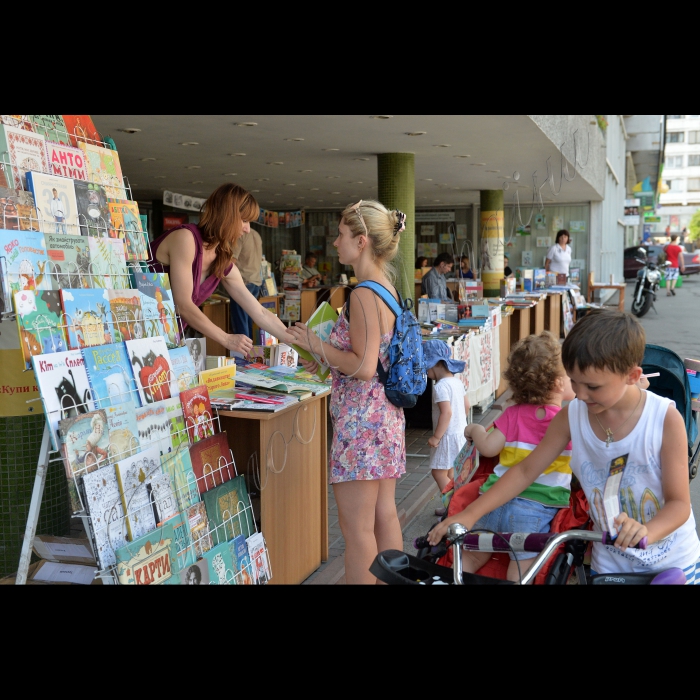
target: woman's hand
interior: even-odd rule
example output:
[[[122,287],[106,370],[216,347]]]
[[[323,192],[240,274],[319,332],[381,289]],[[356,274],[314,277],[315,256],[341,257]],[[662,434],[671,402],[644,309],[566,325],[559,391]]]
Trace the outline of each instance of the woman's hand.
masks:
[[[241,334],[228,334],[225,346],[230,350],[238,352],[245,356],[249,354],[253,346],[253,342],[248,336]]]
[[[320,354],[320,341],[313,331],[307,327],[304,323],[297,322],[288,329],[288,333],[294,337],[294,344],[316,355]]]
[[[306,371],[313,374],[317,372],[319,365],[316,361],[309,361],[300,357],[299,357],[298,361]]]

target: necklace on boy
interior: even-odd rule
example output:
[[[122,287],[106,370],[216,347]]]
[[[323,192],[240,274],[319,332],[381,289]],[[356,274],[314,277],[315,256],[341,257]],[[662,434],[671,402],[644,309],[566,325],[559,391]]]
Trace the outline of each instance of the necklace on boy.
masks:
[[[597,414],[594,414],[599,425],[606,435],[605,443],[606,449],[612,443],[613,439],[614,432],[619,431],[630,419],[634,414],[639,406],[642,400],[643,395],[642,390],[638,388],[639,392],[639,399],[637,404],[631,413],[620,426],[619,426],[613,431],[603,426]]]

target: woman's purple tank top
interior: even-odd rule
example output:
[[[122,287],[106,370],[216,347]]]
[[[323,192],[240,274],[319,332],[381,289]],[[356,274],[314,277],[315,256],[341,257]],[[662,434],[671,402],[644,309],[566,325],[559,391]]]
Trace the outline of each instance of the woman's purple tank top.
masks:
[[[192,265],[193,287],[192,300],[195,305],[200,306],[212,295],[221,279],[211,274],[200,284],[203,254],[203,240],[198,226],[194,224],[181,224],[165,232],[151,243],[153,261],[148,264],[152,271],[169,273],[169,267],[157,261],[156,252],[159,246],[169,234],[176,230],[184,228],[190,230],[194,237],[196,249],[195,255]],[[233,265],[233,261],[224,272],[224,276],[228,275]]]

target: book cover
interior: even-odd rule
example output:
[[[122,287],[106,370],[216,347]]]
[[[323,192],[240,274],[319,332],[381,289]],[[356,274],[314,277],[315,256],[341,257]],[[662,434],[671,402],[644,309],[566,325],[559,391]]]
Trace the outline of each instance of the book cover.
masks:
[[[9,160],[10,168],[12,172],[12,186],[16,189],[28,190],[26,174],[30,171],[36,171],[42,173],[48,172],[48,165],[46,157],[45,140],[43,136],[37,133],[5,124],[0,124],[0,153],[6,153],[4,160]]]
[[[195,556],[199,558],[203,556],[205,552],[209,551],[213,545],[209,532],[209,527],[208,520],[204,503],[199,501],[188,508],[183,512],[188,522],[191,538]]]
[[[74,185],[77,204],[79,229],[82,236],[90,236],[102,238],[108,237],[112,227],[111,216],[108,206],[106,193],[101,184],[75,180]]]
[[[172,522],[166,522],[160,527],[116,549],[115,556],[117,575],[120,585],[157,585],[170,583],[177,575],[177,552]]]
[[[138,340],[145,340],[140,297],[139,290],[115,288],[108,288],[107,292],[113,319],[115,323],[114,332],[115,339],[127,341]],[[109,239],[91,239],[87,240],[101,242]]]
[[[189,529],[188,521],[184,513],[179,512],[168,521],[168,524],[172,526],[175,548],[174,565],[173,569],[176,576],[171,579],[170,584],[180,584],[180,573],[192,565],[195,561],[194,549]]]
[[[78,288],[91,288],[90,262],[88,242],[81,237],[68,236],[61,234],[45,234],[46,252],[48,260],[45,270],[46,275],[48,276],[51,288],[55,290]]]
[[[102,570],[116,563],[115,551],[126,544],[126,529],[124,521],[124,514],[115,467],[110,464],[101,469],[82,475],[81,486],[88,519],[89,530],[93,540],[93,547],[98,566]]]
[[[125,244],[126,260],[131,261],[147,261],[150,257],[146,236],[142,228],[138,203],[134,201],[125,199],[118,201],[114,201],[108,196],[108,206],[112,223],[110,235],[123,240]]]
[[[39,229],[45,233],[79,235],[77,202],[72,178],[51,175],[44,172],[29,171],[26,175],[27,187],[32,193],[39,216]]]
[[[194,365],[188,346],[184,345],[169,348],[169,353],[172,367],[179,390],[180,391],[196,386],[200,383]]]
[[[307,322],[307,327],[311,330],[324,342],[328,342],[332,330],[338,318],[337,312],[331,307],[329,303],[324,301],[319,304],[317,308]],[[300,357],[308,361],[319,361],[311,353],[296,345],[292,345]],[[317,371],[318,376],[321,380],[325,380],[331,369],[321,361]]]
[[[228,543],[222,543],[214,547],[204,554],[203,559],[208,563],[209,583],[216,585],[235,585],[233,569],[234,567]]]
[[[212,400],[212,407],[219,408],[225,410],[237,410],[270,412],[277,412],[298,403],[299,399],[295,396],[287,394],[273,394],[254,389],[245,389],[239,388],[238,398],[234,400],[224,400],[218,401]]]
[[[278,292],[276,282],[274,277],[268,277],[264,279],[265,290],[268,296],[277,296]]]
[[[77,146],[84,152],[87,164],[89,180],[104,187],[108,198],[119,199],[127,199],[124,187],[121,167],[117,151],[96,144],[78,140]]]
[[[65,327],[69,349],[79,349],[113,343],[113,326],[109,300],[104,289],[79,288],[71,289],[64,288],[55,293],[59,295],[63,315],[62,323]]]
[[[142,405],[147,405],[173,397],[178,397],[180,393],[165,341],[160,335],[156,337],[132,339],[125,342],[128,354],[133,370]]]
[[[48,141],[70,145],[70,141],[65,122],[62,115],[27,115],[27,119],[31,127],[32,131],[41,135]]]
[[[109,405],[114,405],[130,400],[135,403],[139,402],[138,395],[132,370],[124,342],[120,342],[91,347],[87,347],[80,350],[83,356],[93,398],[98,408],[105,408]]]
[[[41,232],[29,231],[22,231],[0,230],[0,255],[5,259],[0,268],[0,274],[2,278],[2,302],[0,310],[12,311],[12,298],[14,292],[24,290],[34,291],[51,289],[50,281],[46,274],[47,260],[45,237]]]
[[[251,585],[254,583],[252,563],[249,554],[245,536],[241,534],[229,542],[229,549],[231,553],[233,564],[234,578],[236,585]]]
[[[185,338],[185,342],[190,351],[194,363],[195,369],[197,373],[205,369],[206,353],[206,338]]]
[[[168,274],[148,271],[134,271],[133,275],[136,288],[140,292],[142,309],[146,336],[163,336],[169,348],[176,348],[180,342],[180,337]]]
[[[167,418],[168,416],[172,450],[179,450],[181,445],[189,446],[188,435],[185,425],[183,411],[179,396],[172,397],[161,402],[165,408]]]
[[[90,142],[94,143],[101,142],[101,138],[91,119],[90,115],[61,115],[63,119],[68,136],[72,145],[77,147],[80,142]]]
[[[30,191],[18,190],[4,186],[0,186],[0,228],[8,230],[39,230],[39,221],[33,196]]]
[[[200,494],[204,494],[206,491],[230,480],[231,476],[231,471],[229,467],[232,461],[227,434],[225,430],[190,446],[190,457],[198,488]]]
[[[262,533],[257,532],[248,537],[246,540],[254,574],[255,583],[259,585],[266,584],[271,579],[272,575],[264,539]]]
[[[87,181],[88,175],[84,153],[76,147],[48,139],[45,143],[48,167],[48,173],[58,176],[70,178],[76,181]]]
[[[235,387],[236,365],[232,364],[223,367],[219,367],[205,370],[199,373],[199,382],[207,388],[208,393],[210,400],[221,399],[235,400],[236,391]]]
[[[184,511],[201,500],[194,473],[188,447],[185,445],[180,448],[161,455],[161,465],[163,472],[169,474],[180,512]]]
[[[79,350],[69,350],[64,352],[47,355],[32,356],[32,363],[39,391],[43,399],[46,417],[50,430],[52,449],[58,451],[60,442],[58,436],[58,422],[63,419],[77,416],[93,410],[97,407],[91,397],[90,387],[83,356]]]
[[[180,581],[181,585],[209,585],[209,567],[208,563],[205,559],[201,559],[196,561],[180,572]]]
[[[205,385],[199,385],[179,393],[184,415],[185,424],[188,432],[189,441],[193,444],[212,436],[214,432],[212,411],[208,391]]]
[[[536,268],[534,271],[534,276],[533,281],[535,290],[542,290],[546,288],[546,273],[547,271],[543,268]]]
[[[106,415],[109,437],[108,449],[110,462],[116,461],[127,458],[141,451],[136,416],[137,406],[131,399],[118,404],[106,406],[104,410]]]
[[[556,285],[566,285],[567,283],[567,275],[564,273],[557,273],[556,276]]]
[[[101,287],[109,289],[128,289],[130,285],[125,259],[123,242],[117,239],[88,236],[86,239],[89,250],[90,263],[91,287]],[[139,300],[139,314],[141,313]]]
[[[170,420],[164,400],[135,408],[135,415],[137,427],[137,436],[141,447],[157,447],[159,454],[164,455],[173,451],[171,436]]]
[[[251,504],[243,475],[239,475],[218,486],[205,492],[202,496],[209,521],[209,528],[214,545],[226,542],[239,535],[244,535],[247,539],[255,529]]]
[[[31,356],[67,351],[67,346],[59,293],[52,290],[35,291],[20,291],[14,293],[14,306],[20,341],[26,368],[32,369]]]

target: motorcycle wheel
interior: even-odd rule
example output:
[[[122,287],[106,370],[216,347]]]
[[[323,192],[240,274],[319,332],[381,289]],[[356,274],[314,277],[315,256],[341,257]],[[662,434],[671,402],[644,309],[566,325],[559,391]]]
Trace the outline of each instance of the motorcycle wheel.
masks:
[[[631,311],[635,316],[640,317],[644,316],[648,312],[651,307],[653,300],[652,294],[644,294],[641,300],[637,301],[636,295],[632,302],[631,307]]]

